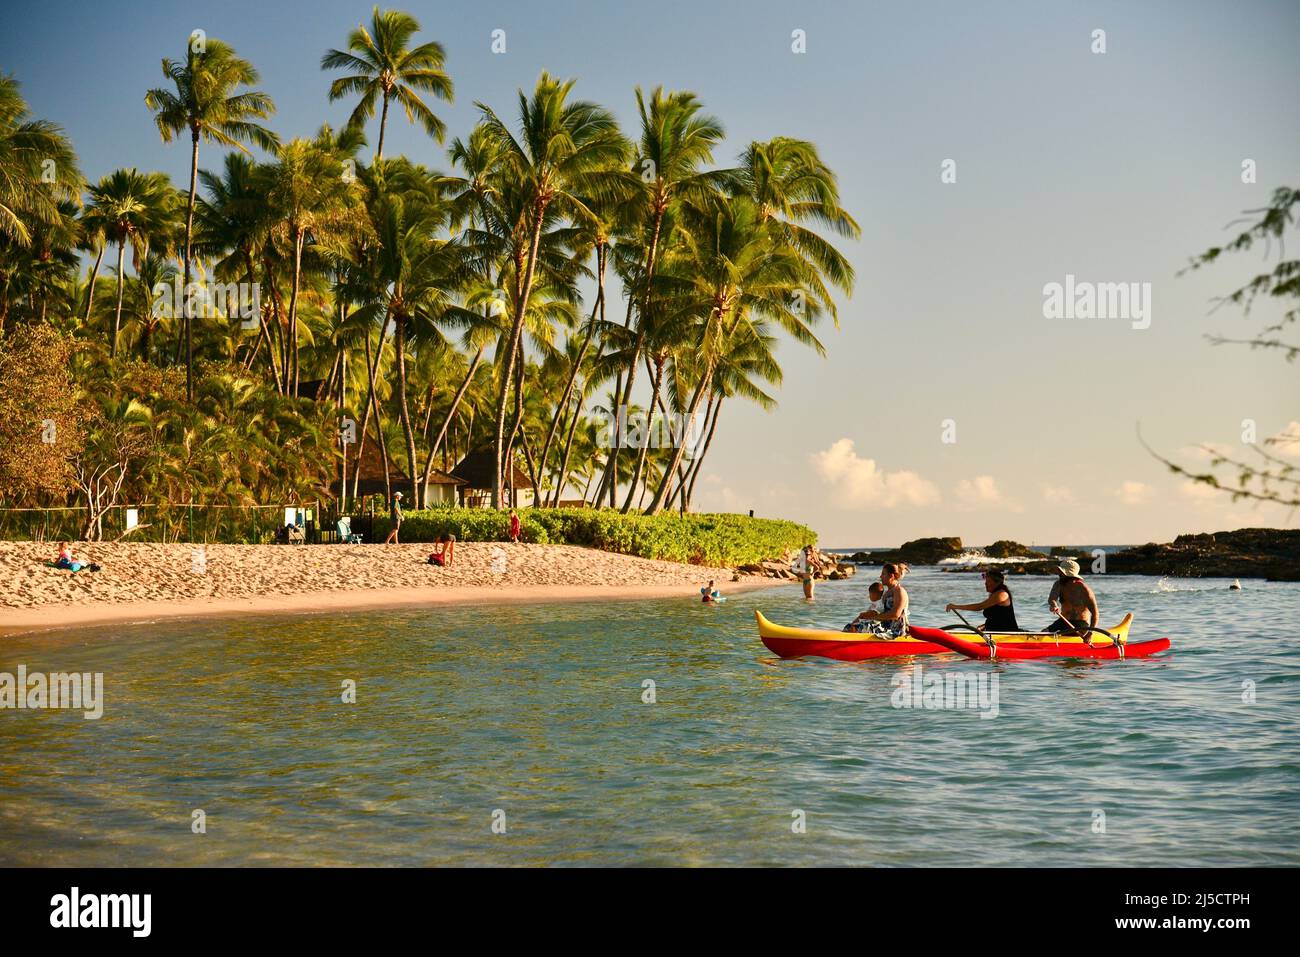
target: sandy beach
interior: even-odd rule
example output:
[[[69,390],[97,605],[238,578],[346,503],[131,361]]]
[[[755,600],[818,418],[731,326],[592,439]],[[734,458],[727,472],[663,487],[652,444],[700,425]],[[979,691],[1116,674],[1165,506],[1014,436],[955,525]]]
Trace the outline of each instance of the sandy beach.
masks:
[[[100,571],[70,572],[45,565],[57,555],[58,543],[0,542],[0,635],[89,624],[204,615],[284,612],[307,614],[347,609],[408,605],[622,600],[671,597],[698,598],[697,589],[712,577],[725,593],[776,583],[771,579],[744,576],[733,584],[731,570],[649,560],[573,546],[458,542],[452,568],[428,565],[429,544],[309,546],[127,543],[75,543],[75,558],[102,566]]]

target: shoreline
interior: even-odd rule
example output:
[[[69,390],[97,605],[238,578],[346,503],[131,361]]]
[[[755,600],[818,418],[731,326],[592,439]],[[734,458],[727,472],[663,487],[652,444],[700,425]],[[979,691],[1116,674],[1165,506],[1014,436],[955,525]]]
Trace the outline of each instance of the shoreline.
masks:
[[[81,626],[98,627],[114,624],[146,624],[167,620],[190,620],[198,618],[280,615],[302,617],[358,611],[428,607],[599,603],[678,598],[697,603],[696,598],[677,586],[661,585],[588,586],[566,585],[536,585],[505,588],[467,586],[357,590],[353,592],[303,592],[287,597],[262,596],[189,602],[159,601],[49,605],[28,609],[5,609],[0,639],[59,631]],[[726,582],[726,594],[732,595],[791,582],[754,576],[738,582]]]
[[[239,546],[138,543],[80,543],[74,547],[77,560],[99,563],[103,570],[71,572],[46,566],[54,551],[49,543],[0,542],[0,638],[80,627],[212,617],[333,614],[386,608],[628,601],[674,598],[699,602],[699,588],[711,578],[726,595],[789,582],[761,576],[743,576],[733,583],[731,569],[679,564],[572,546],[465,542],[457,545],[452,568],[427,565],[428,545]]]

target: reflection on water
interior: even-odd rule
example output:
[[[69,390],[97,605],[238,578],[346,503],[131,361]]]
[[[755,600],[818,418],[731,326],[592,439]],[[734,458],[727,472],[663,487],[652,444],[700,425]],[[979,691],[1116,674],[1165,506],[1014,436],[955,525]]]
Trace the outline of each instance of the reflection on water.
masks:
[[[1160,659],[1116,663],[970,662],[945,656],[920,660],[926,674],[998,674],[999,715],[891,707],[892,679],[908,662],[778,661],[756,639],[754,607],[780,622],[840,625],[865,606],[865,580],[820,585],[816,604],[805,604],[794,586],[736,596],[718,608],[689,601],[358,613],[340,616],[161,623],[12,639],[0,643],[0,670],[103,671],[106,714],[96,722],[72,712],[0,711],[0,864],[514,864],[1247,865],[1299,863],[1300,681],[1293,616],[1300,586],[1249,582],[1240,594],[1201,580],[1196,591],[1159,591],[1148,578],[1095,577],[1106,621],[1135,610],[1134,639],[1170,634],[1175,651]],[[943,623],[943,603],[978,596],[978,578],[922,569],[908,579],[918,622]],[[1012,581],[1024,620],[1045,599],[1046,581]],[[206,814],[206,834],[190,830],[195,809]],[[796,809],[806,814],[807,833],[790,829]],[[346,681],[356,682],[356,704],[342,702]],[[1105,833],[1094,833],[1094,811],[1105,811]],[[494,812],[504,812],[505,834],[493,833]]]

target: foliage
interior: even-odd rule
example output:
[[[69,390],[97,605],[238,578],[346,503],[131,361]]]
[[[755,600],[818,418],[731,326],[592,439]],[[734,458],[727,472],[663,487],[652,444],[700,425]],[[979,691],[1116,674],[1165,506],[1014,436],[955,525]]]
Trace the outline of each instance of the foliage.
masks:
[[[663,514],[652,516],[597,509],[520,509],[521,539],[527,542],[576,545],[648,558],[686,563],[730,567],[778,558],[817,539],[813,530],[791,521],[754,518],[732,514]],[[509,511],[467,508],[433,508],[404,514],[401,532],[404,542],[433,542],[440,535],[453,534],[461,541],[506,541],[509,537]],[[381,541],[391,528],[391,522],[376,520],[376,535]]]
[[[86,418],[73,385],[68,365],[73,343],[47,325],[20,328],[14,335],[0,341],[0,396],[0,493],[11,504],[24,504],[40,492],[65,493],[72,476],[72,458],[82,446]]]

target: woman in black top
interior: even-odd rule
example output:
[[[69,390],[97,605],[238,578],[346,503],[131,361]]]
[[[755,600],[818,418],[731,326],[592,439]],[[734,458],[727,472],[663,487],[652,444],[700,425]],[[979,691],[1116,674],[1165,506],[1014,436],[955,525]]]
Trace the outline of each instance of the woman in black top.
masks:
[[[1010,590],[1004,585],[1004,573],[997,570],[981,572],[988,596],[983,602],[975,604],[947,604],[945,611],[980,611],[984,613],[985,621],[980,630],[998,633],[1021,631],[1016,621],[1012,596]]]

